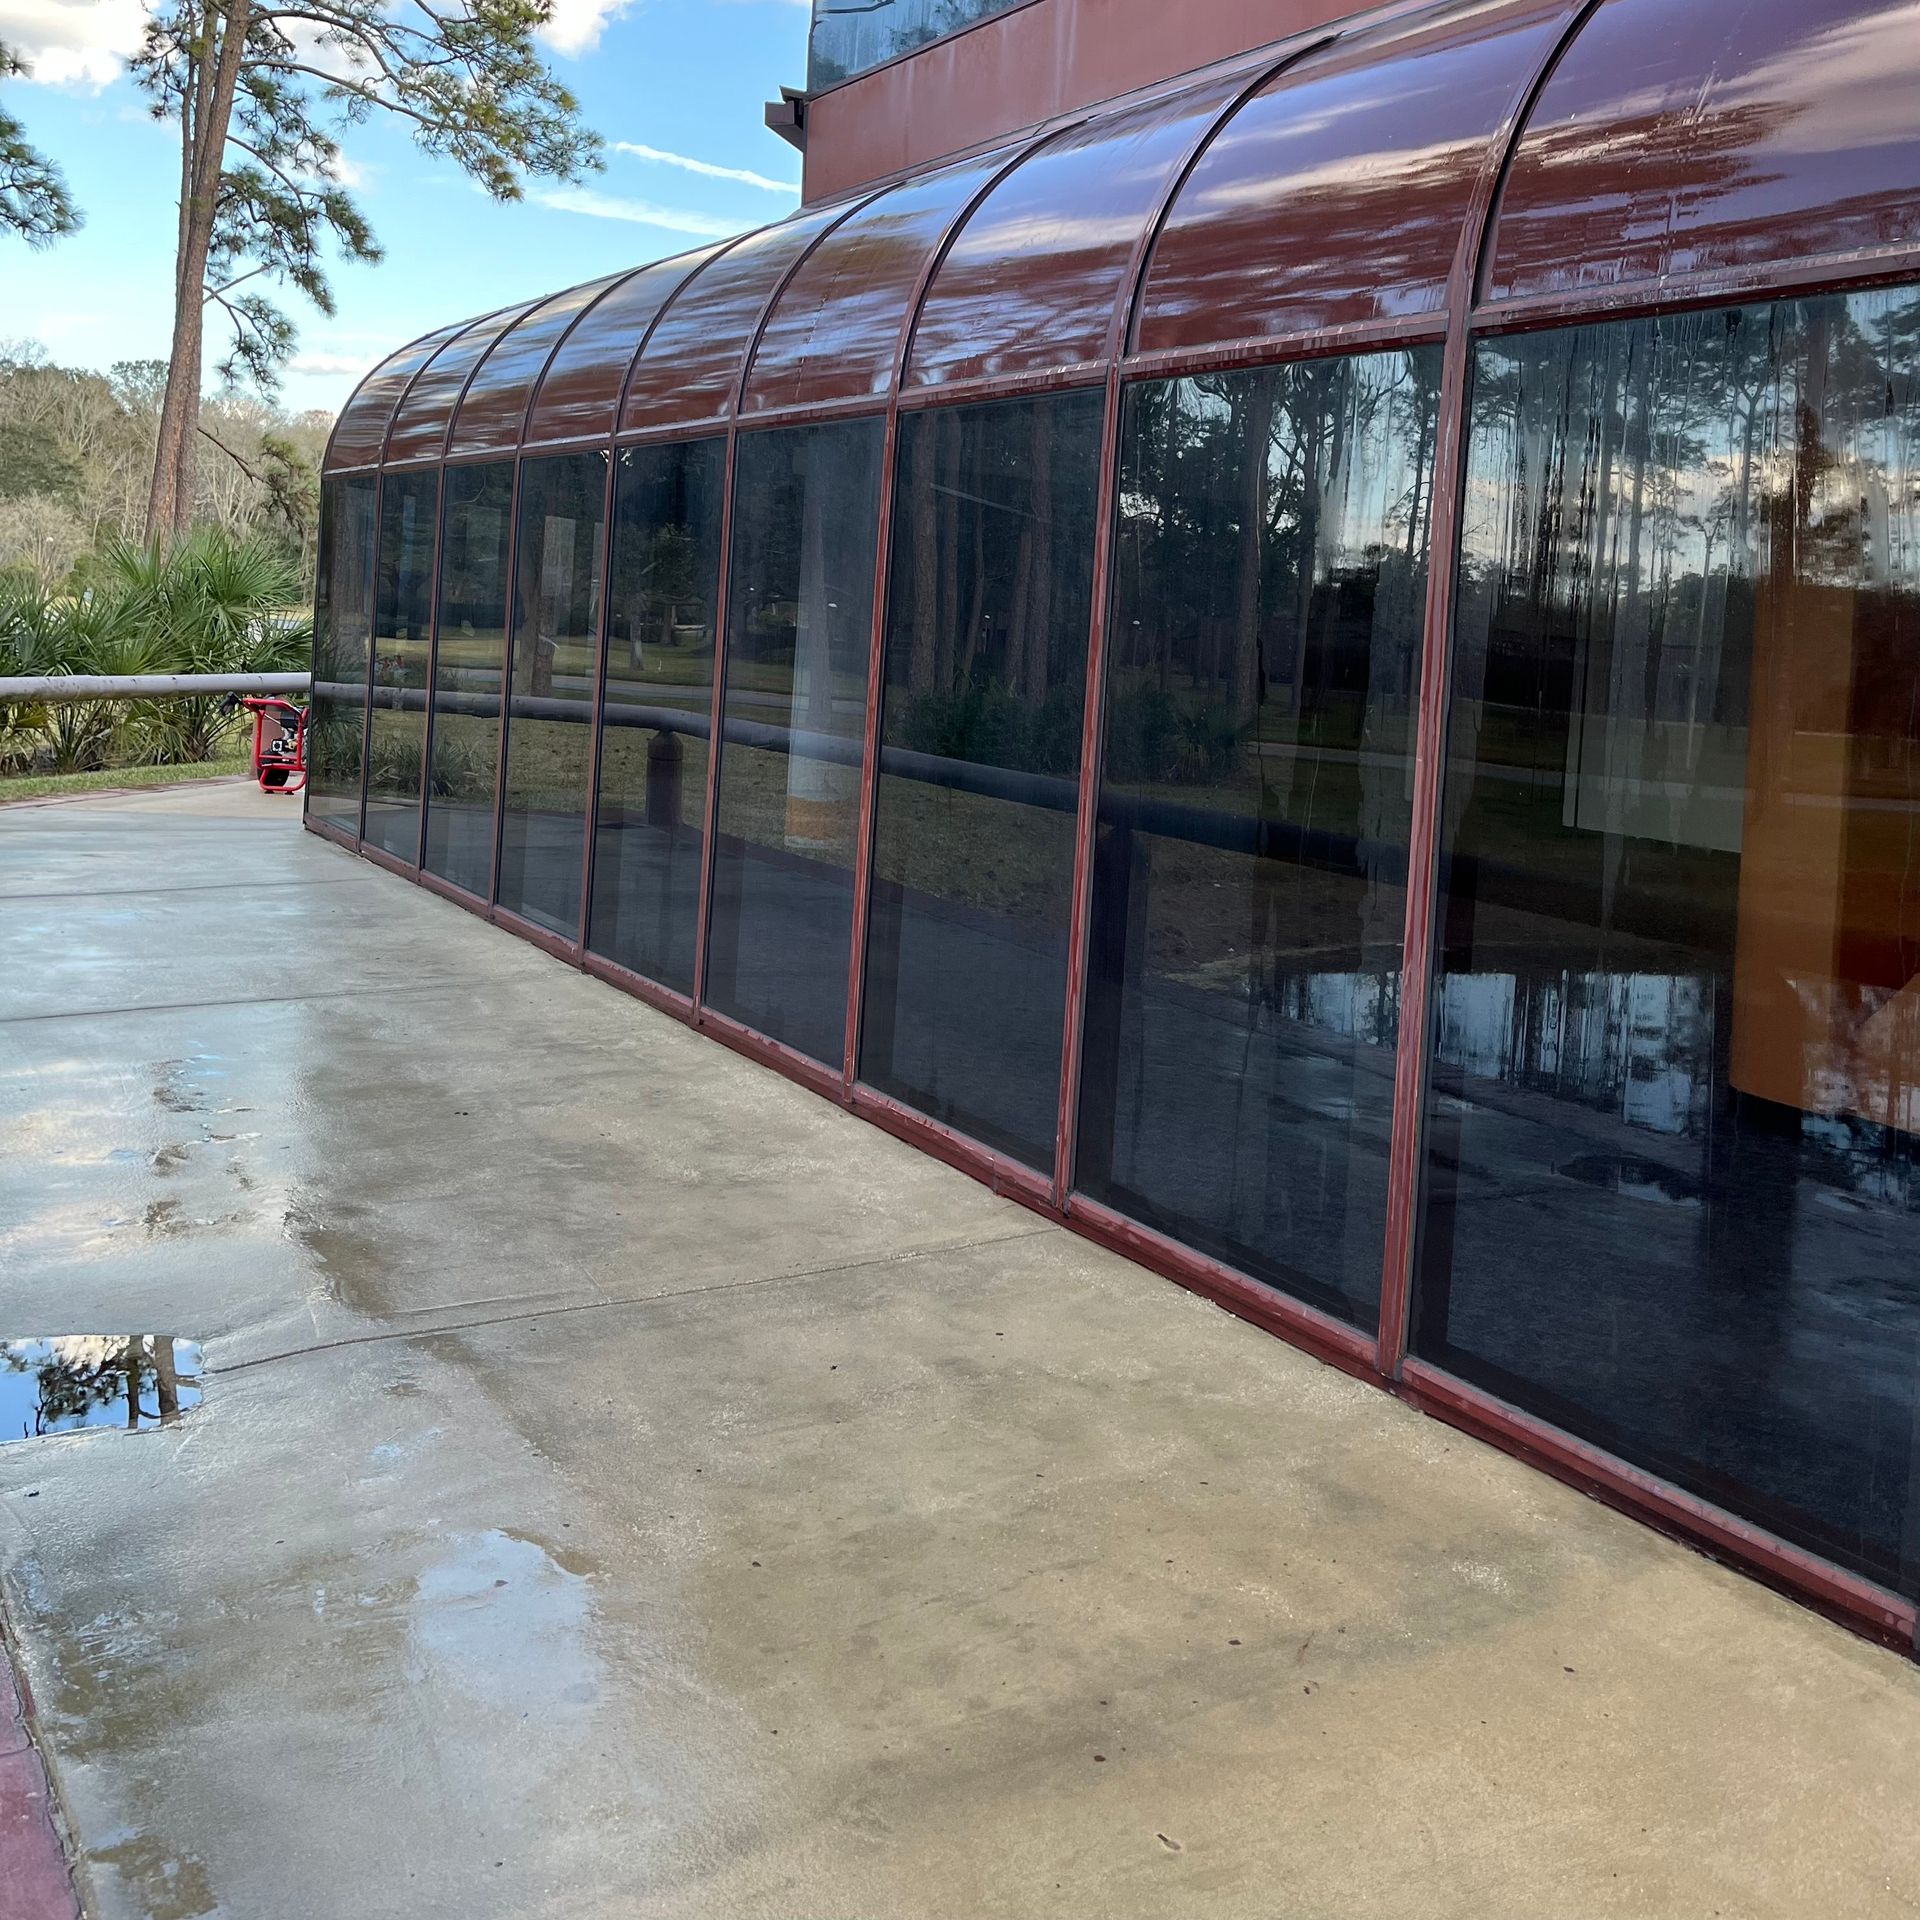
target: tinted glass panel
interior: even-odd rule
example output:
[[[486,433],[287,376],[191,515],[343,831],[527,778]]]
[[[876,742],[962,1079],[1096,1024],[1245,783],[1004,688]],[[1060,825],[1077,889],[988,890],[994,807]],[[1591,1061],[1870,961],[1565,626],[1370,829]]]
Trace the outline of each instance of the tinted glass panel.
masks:
[[[738,447],[731,535],[723,746],[719,770],[718,834],[705,998],[713,1008],[836,1068],[844,1055],[845,1005],[871,618],[881,421],[870,419],[741,436]]]
[[[523,462],[517,534],[504,808],[496,897],[499,904],[569,940],[579,936],[582,868],[602,584],[603,527],[609,454],[603,451]]]
[[[309,814],[357,835],[359,829],[361,773],[366,713],[371,607],[375,478],[368,476],[324,483],[316,581],[314,676],[308,735],[309,779],[306,804]]]
[[[1445,812],[1441,951],[1416,1342],[1429,1357],[1828,1556],[1917,1593],[1911,1493],[1920,1303],[1920,698],[1920,293],[1905,289],[1488,341],[1478,352]]]
[[[1374,1318],[1382,1256],[1417,687],[1439,370],[1438,349],[1418,349],[1135,387],[1124,424],[1101,796],[1096,841],[1076,1179],[1082,1190],[1335,1314],[1365,1324]]]
[[[447,468],[441,546],[425,867],[482,899],[487,895],[492,867],[501,688],[505,646],[507,582],[513,463]]]
[[[1023,0],[852,0],[814,0],[808,67],[808,89],[819,90],[845,80],[982,19],[1021,4]]]
[[[1103,390],[1039,400],[910,413],[900,423],[872,894],[863,1000],[860,1071],[867,1082],[1030,1164],[1050,1171],[1054,1161]]]
[[[622,449],[618,455],[609,632],[589,945],[596,952],[679,993],[692,994],[707,781],[725,444],[719,437],[697,442]]]
[[[371,713],[364,840],[410,863],[417,858],[429,656],[437,471],[384,475],[380,487]]]

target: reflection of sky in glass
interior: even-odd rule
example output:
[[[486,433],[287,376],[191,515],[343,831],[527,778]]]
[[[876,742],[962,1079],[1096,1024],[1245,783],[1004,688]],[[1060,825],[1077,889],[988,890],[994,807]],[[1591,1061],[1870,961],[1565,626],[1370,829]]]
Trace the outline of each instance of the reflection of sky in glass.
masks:
[[[815,90],[835,84],[943,36],[1016,5],[1020,0],[814,0],[809,46],[808,87]]]

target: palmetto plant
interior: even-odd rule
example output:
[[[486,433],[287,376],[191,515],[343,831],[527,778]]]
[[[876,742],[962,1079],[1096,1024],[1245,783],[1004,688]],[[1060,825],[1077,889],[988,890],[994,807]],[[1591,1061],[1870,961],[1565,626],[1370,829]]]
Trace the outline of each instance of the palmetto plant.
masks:
[[[310,656],[311,626],[297,567],[278,547],[214,529],[202,529],[158,553],[125,541],[110,541],[86,566],[76,590],[54,594],[30,583],[0,581],[0,675],[202,673],[298,669]],[[0,706],[0,767],[43,766],[58,772],[128,764],[175,764],[214,757],[235,722],[214,697],[120,704]]]

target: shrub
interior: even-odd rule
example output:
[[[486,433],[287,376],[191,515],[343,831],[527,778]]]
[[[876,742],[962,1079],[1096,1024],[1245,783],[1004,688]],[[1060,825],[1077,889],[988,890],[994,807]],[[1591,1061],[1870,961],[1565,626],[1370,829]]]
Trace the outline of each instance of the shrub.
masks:
[[[280,549],[264,541],[204,528],[161,552],[114,539],[79,565],[73,590],[55,594],[16,576],[0,576],[0,675],[253,672],[300,669],[310,655],[311,625],[297,568]],[[130,764],[175,764],[207,760],[217,754],[236,721],[216,696],[165,701],[0,706],[0,769],[40,768],[69,771]]]

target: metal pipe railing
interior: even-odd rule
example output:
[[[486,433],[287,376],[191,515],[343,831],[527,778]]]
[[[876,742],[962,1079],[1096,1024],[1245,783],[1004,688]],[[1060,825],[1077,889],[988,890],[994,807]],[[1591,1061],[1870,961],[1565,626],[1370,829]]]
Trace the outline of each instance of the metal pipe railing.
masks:
[[[258,672],[250,673],[17,676],[0,678],[0,703],[61,704],[111,700],[133,700],[232,694],[293,695],[309,693],[312,677],[308,672]]]

